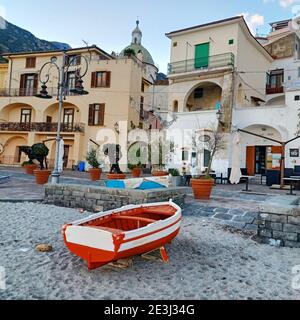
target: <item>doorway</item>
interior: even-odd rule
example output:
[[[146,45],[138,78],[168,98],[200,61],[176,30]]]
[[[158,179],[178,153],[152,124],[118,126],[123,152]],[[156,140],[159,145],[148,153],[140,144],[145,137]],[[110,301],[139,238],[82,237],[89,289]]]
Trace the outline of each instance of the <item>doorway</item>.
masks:
[[[255,149],[255,174],[260,174],[258,175],[266,174],[267,162],[267,147],[265,146],[256,146]]]
[[[70,150],[70,146],[68,145],[64,145],[64,150],[63,163],[63,167],[66,168],[68,167],[69,155]]]

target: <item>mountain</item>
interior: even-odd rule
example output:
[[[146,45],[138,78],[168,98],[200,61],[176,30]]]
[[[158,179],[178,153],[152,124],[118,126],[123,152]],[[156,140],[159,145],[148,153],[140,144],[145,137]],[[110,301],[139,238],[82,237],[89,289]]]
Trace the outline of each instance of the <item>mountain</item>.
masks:
[[[33,51],[38,51],[59,50],[72,48],[67,44],[53,41],[53,42],[48,41],[39,39],[32,34],[32,33],[6,21],[0,16],[0,53],[22,52]]]

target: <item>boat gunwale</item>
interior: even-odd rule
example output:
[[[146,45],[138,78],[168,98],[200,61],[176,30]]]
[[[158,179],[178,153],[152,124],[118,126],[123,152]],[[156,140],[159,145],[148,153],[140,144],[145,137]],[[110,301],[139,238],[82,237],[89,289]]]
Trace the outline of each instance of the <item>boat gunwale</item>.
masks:
[[[67,224],[69,226],[76,226],[89,227],[87,226],[82,226],[82,224],[101,218],[115,214],[121,213],[124,211],[142,208],[152,207],[157,206],[161,206],[168,205],[173,207],[176,211],[173,215],[168,218],[164,220],[159,220],[156,222],[150,225],[156,224],[158,222],[163,221],[167,221],[178,214],[182,211],[180,207],[175,203],[171,200],[168,202],[148,203],[147,204],[135,205],[130,205],[124,206],[118,209],[115,209],[94,214],[86,218],[75,221]],[[131,232],[133,231],[129,231],[127,232]]]

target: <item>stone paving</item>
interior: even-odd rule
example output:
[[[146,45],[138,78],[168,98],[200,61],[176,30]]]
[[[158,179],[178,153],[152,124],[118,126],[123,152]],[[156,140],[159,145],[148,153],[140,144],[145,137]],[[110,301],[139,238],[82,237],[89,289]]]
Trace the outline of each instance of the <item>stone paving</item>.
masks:
[[[193,198],[191,188],[188,195],[186,203],[183,209],[184,215],[202,217],[207,220],[211,220],[223,225],[234,228],[252,231],[257,231],[257,226],[258,208],[259,204],[270,200],[277,195],[285,195],[289,192],[286,190],[272,190],[265,186],[257,185],[250,185],[253,192],[249,193],[240,191],[245,187],[242,185],[230,185],[218,185],[214,188],[211,200],[207,201],[198,201]],[[34,176],[24,174],[22,169],[18,168],[0,168],[0,175],[8,175],[11,177],[10,182],[1,184],[0,187],[0,201],[43,201],[45,187],[36,185],[34,180]],[[91,182],[88,177],[88,173],[66,171],[61,178],[61,182],[65,184],[75,184],[84,185],[103,186],[106,176],[102,175],[102,180],[97,182]],[[300,192],[296,190],[296,194],[300,196]]]

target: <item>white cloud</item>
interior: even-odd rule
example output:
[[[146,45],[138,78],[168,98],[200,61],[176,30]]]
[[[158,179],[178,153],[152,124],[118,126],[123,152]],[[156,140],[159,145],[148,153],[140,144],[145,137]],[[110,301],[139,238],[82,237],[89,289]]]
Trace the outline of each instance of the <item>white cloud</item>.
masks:
[[[264,3],[271,3],[278,2],[281,7],[286,8],[287,8],[293,5],[298,4],[300,3],[300,0],[263,0]]]
[[[257,14],[244,13],[240,14],[243,15],[248,25],[251,32],[255,35],[256,33],[256,31],[259,26],[263,26],[265,22],[264,16]]]

